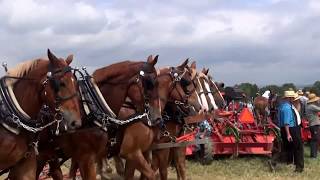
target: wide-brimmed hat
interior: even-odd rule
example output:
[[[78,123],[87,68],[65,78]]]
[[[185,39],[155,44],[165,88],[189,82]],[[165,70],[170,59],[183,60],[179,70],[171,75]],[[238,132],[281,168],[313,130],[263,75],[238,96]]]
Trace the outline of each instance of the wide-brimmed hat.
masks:
[[[287,98],[297,98],[298,96],[299,95],[292,90],[287,90],[289,91],[284,91],[284,96],[282,97]]]
[[[309,94],[308,98],[310,99],[306,102],[309,103],[315,102],[320,100],[320,97],[316,96],[316,94],[313,93]]]

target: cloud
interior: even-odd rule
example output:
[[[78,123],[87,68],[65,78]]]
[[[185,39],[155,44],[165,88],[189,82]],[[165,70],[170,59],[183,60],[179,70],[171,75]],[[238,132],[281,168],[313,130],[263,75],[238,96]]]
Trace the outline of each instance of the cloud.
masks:
[[[229,0],[231,1],[215,0],[192,1],[172,0],[155,1],[145,0],[138,1],[132,0],[117,1],[89,0],[79,1],[73,0],[67,1],[59,0],[55,1],[35,0],[2,0],[0,4],[0,57],[9,61],[10,67],[21,61],[45,55],[46,49],[50,48],[60,56],[67,56],[70,52],[75,54],[75,66],[85,65],[92,69],[127,59],[138,60],[145,59],[150,54],[160,54],[159,66],[180,64],[184,59],[190,57],[198,61],[198,67],[213,67],[214,76],[219,80],[224,81],[231,85],[242,82],[251,82],[262,84],[293,82],[299,84],[305,84],[315,81],[320,71],[316,67],[320,65],[318,61],[320,54],[320,26],[316,23],[320,18],[318,0],[269,0],[249,1]]]

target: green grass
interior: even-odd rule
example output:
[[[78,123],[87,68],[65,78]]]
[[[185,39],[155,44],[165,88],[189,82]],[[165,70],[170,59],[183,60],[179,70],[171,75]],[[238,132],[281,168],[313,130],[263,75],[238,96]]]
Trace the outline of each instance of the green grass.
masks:
[[[270,158],[258,156],[249,156],[241,157],[233,159],[229,158],[220,158],[213,161],[211,165],[204,166],[196,162],[188,161],[187,166],[187,175],[188,179],[197,180],[207,180],[211,179],[224,180],[246,180],[250,179],[267,180],[280,180],[311,179],[320,180],[320,156],[316,159],[309,159],[309,148],[305,148],[305,168],[303,173],[297,173],[293,172],[295,168],[293,165],[277,164],[276,172],[272,173],[269,168],[267,162]],[[175,180],[175,171],[170,170],[170,178]]]
[[[268,157],[258,156],[247,156],[235,158],[218,158],[213,161],[211,165],[204,166],[196,162],[190,161],[187,162],[187,179],[198,180],[265,180],[310,180],[320,180],[320,153],[318,159],[313,159],[309,158],[309,148],[305,146],[305,168],[303,173],[293,173],[295,167],[292,165],[278,164],[275,174],[271,172],[267,163],[269,159]],[[176,179],[176,174],[174,169],[170,168],[169,171],[169,179],[171,180]],[[114,174],[110,176],[114,179],[123,179]],[[136,180],[139,176],[139,173],[136,173]],[[0,180],[4,178],[0,177]]]

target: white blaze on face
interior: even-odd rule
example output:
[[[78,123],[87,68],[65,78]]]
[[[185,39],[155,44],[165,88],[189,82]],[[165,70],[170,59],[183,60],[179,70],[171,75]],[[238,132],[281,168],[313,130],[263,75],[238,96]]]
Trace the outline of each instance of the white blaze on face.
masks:
[[[209,85],[205,80],[204,83],[205,87],[209,93],[208,94],[210,100],[213,106],[214,110],[218,109],[218,106],[216,104],[211,91]]]
[[[208,103],[204,93],[201,93],[200,98],[201,98],[201,102],[203,103],[201,103],[204,109],[208,111],[209,109]],[[200,92],[204,92],[201,84],[199,79],[196,80],[198,80],[199,88]]]

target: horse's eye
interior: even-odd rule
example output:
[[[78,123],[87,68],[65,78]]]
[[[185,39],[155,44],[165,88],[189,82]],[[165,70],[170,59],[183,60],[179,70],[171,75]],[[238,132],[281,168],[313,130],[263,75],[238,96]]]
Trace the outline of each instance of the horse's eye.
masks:
[[[183,87],[186,87],[192,83],[184,78],[182,78],[180,82]]]

